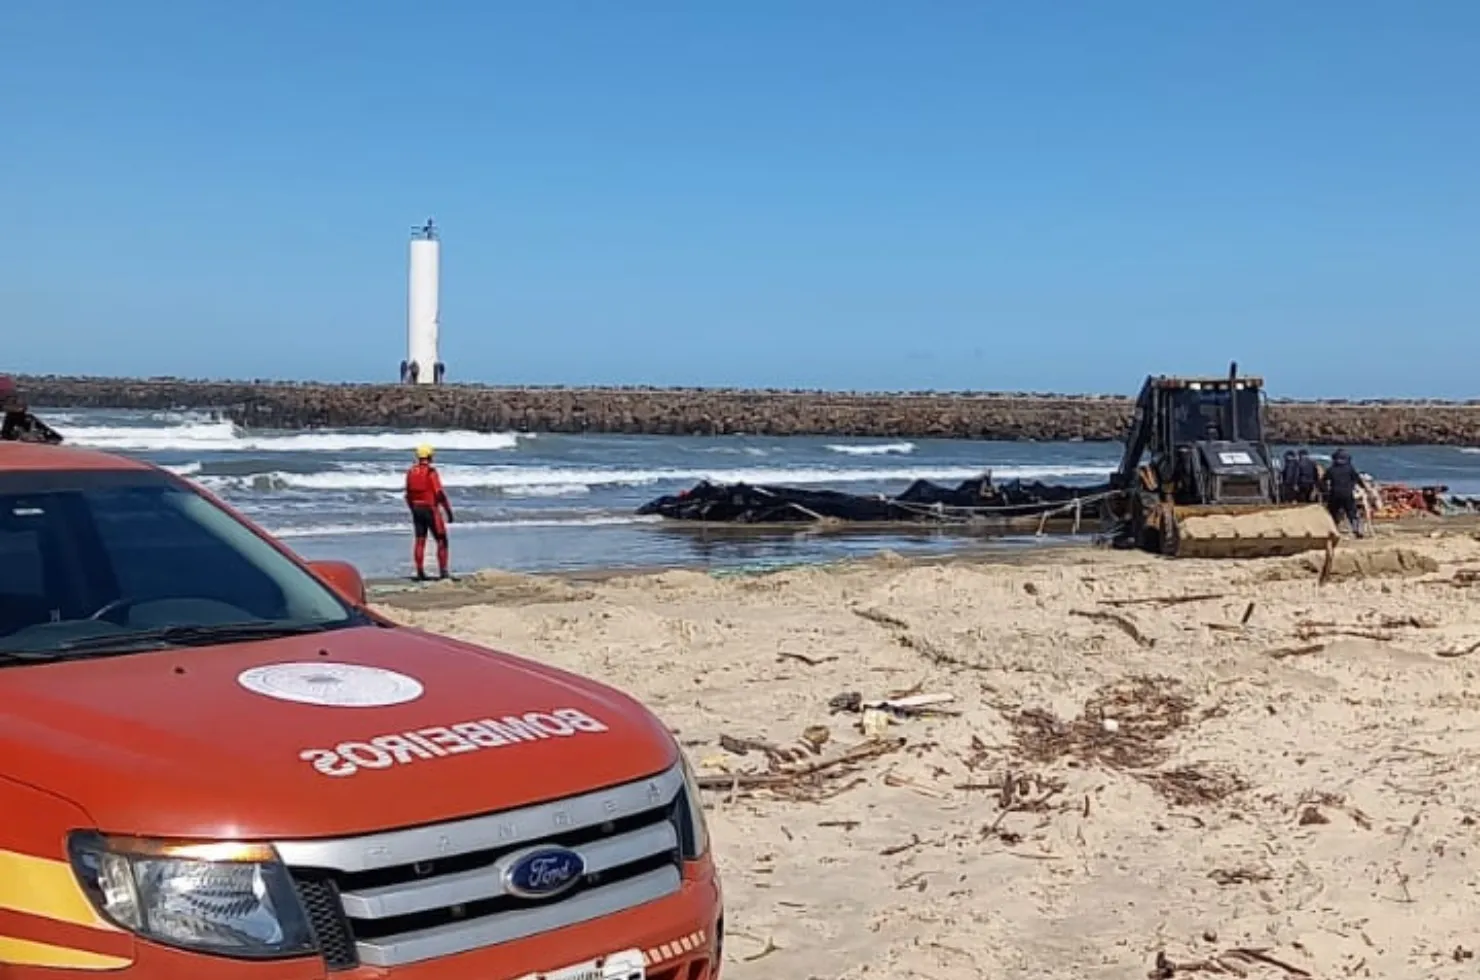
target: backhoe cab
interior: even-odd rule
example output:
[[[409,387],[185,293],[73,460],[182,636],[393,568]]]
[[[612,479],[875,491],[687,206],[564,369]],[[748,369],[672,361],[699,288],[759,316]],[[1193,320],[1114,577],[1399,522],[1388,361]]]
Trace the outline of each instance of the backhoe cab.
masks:
[[[1321,505],[1280,503],[1279,476],[1265,437],[1263,383],[1259,377],[1239,377],[1235,363],[1225,378],[1148,377],[1142,387],[1125,441],[1123,458],[1110,483],[1118,493],[1111,499],[1110,516],[1115,544],[1180,557],[1253,557],[1291,554],[1323,548],[1337,528]]]

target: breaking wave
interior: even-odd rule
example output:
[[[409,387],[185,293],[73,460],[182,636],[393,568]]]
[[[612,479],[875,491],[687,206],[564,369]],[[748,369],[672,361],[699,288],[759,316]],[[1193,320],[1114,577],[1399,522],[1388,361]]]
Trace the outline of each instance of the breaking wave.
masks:
[[[916,448],[914,443],[905,441],[886,443],[842,444],[830,444],[825,447],[829,451],[842,454],[860,456],[893,455],[906,455],[914,452]]]
[[[381,432],[333,430],[271,434],[248,432],[227,420],[211,421],[197,420],[162,426],[73,426],[58,419],[55,426],[70,445],[114,451],[153,452],[287,452],[409,451],[425,443],[441,451],[494,451],[514,449],[527,434],[507,432],[479,432],[467,430]]]
[[[995,479],[1106,478],[1113,467],[1109,464],[1049,465],[1032,466],[883,468],[794,468],[700,469],[696,468],[596,469],[537,466],[472,466],[448,465],[439,467],[444,485],[450,488],[498,490],[510,495],[539,496],[573,496],[601,487],[639,487],[665,483],[688,484],[703,480],[719,483],[786,484],[908,483],[914,480],[957,481],[975,478],[990,470]],[[312,473],[275,472],[236,476],[205,476],[198,479],[205,485],[249,490],[398,491],[405,485],[402,470],[364,467]]]

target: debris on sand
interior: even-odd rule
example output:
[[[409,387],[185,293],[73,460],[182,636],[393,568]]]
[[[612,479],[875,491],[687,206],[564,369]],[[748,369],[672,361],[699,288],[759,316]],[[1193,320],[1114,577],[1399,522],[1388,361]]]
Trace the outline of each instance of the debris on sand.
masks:
[[[1266,948],[1240,948],[1236,947],[1207,958],[1191,961],[1178,962],[1170,959],[1164,951],[1158,952],[1152,970],[1147,974],[1150,980],[1170,980],[1179,974],[1219,974],[1237,977],[1247,977],[1252,966],[1267,966],[1293,977],[1308,978],[1313,975],[1308,971],[1271,955]]]
[[[1092,621],[1110,624],[1123,632],[1141,647],[1149,649],[1155,646],[1155,639],[1147,636],[1132,620],[1123,614],[1099,610],[1086,610],[1070,609],[1070,615],[1088,619]]]
[[[698,776],[698,784],[703,790],[727,791],[734,795],[765,791],[783,798],[816,802],[846,791],[863,780],[857,774],[861,763],[899,750],[906,742],[905,738],[884,739],[868,739],[829,758],[800,763],[796,758],[767,745],[761,750],[766,752],[768,767],[767,772],[739,772],[728,774],[706,774]],[[734,751],[762,747],[754,741],[726,738],[727,747]]]
[[[1175,805],[1211,804],[1249,787],[1235,772],[1187,765],[1167,770],[1155,769],[1170,758],[1169,736],[1191,723],[1195,704],[1179,680],[1163,676],[1135,676],[1102,687],[1086,703],[1082,716],[1066,722],[1039,708],[1020,711],[1011,721],[1018,753],[1025,759],[1042,764],[1064,761],[1077,766],[1097,765],[1124,772],[1147,784]]]
[[[1171,751],[1163,744],[1167,737],[1188,723],[1188,714],[1195,705],[1178,680],[1162,676],[1135,676],[1102,687],[1086,703],[1082,716],[1068,723],[1041,709],[1025,709],[1012,720],[1018,751],[1027,759],[1042,764],[1069,759],[1084,764],[1098,764],[1114,769],[1137,769],[1158,765],[1167,759]]]
[[[1183,806],[1206,805],[1219,802],[1234,794],[1250,788],[1250,784],[1237,774],[1223,768],[1186,765],[1169,770],[1133,774],[1139,779],[1156,790],[1165,798],[1175,805]]]
[[[1046,811],[1067,788],[1067,782],[1038,774],[1020,774],[1008,770],[994,785],[999,789],[999,813],[992,823],[982,828],[981,833],[982,838],[995,837],[1009,845],[1015,845],[1023,841],[1023,835],[1005,829],[1002,824],[1009,815],[1017,813],[1040,813]]]

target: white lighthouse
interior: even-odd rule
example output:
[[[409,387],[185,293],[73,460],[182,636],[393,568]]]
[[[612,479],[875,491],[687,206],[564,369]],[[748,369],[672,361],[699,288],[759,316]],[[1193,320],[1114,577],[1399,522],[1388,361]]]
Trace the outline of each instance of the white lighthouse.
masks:
[[[428,219],[425,225],[412,230],[409,258],[408,320],[408,356],[401,366],[402,383],[421,384],[442,384],[445,369],[438,352],[440,317],[439,309],[440,269],[440,242],[432,220]]]

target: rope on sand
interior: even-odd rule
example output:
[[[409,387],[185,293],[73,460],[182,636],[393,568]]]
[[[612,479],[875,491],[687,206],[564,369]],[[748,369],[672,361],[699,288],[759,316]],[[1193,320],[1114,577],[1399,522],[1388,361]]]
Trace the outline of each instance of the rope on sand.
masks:
[[[917,504],[894,499],[894,504],[904,510],[922,516],[938,518],[943,523],[969,523],[973,518],[988,517],[1011,511],[1016,516],[1040,516],[1039,534],[1049,517],[1072,513],[1075,517],[1074,531],[1078,532],[1084,505],[1095,503],[1116,495],[1117,491],[1107,491],[1076,498],[1069,501],[1045,501],[1022,504],[947,507],[941,504]],[[954,517],[958,520],[952,521],[946,519]]]

